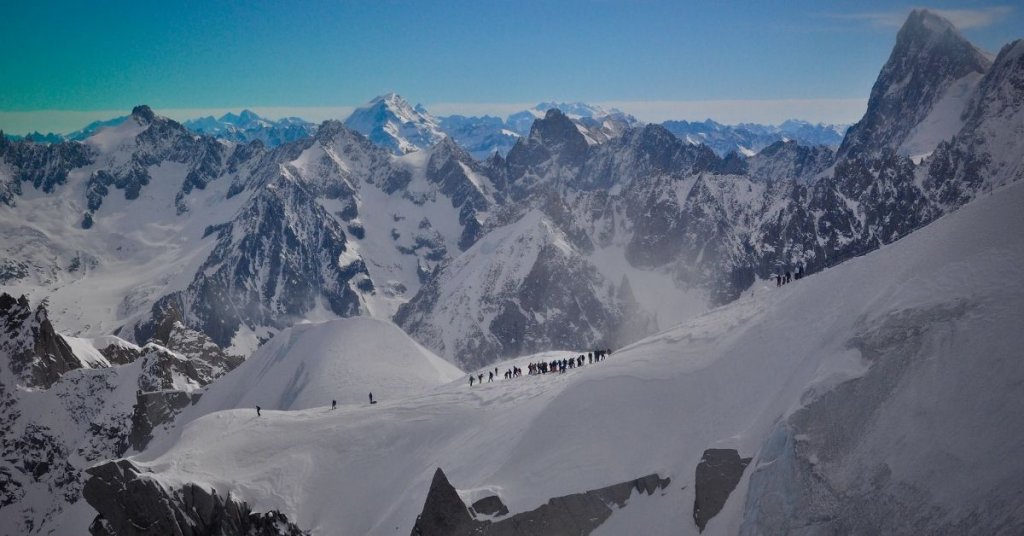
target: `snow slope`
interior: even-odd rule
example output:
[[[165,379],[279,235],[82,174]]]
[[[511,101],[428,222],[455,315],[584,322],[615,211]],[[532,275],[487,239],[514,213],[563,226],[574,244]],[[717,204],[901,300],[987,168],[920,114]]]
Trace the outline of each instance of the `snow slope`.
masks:
[[[555,497],[625,481],[654,472],[673,481],[665,495],[636,497],[597,533],[696,534],[689,507],[694,502],[694,468],[706,448],[732,448],[754,459],[723,510],[706,528],[708,534],[807,532],[957,532],[966,529],[1015,532],[1024,526],[1024,515],[1011,499],[1024,492],[1024,465],[1016,455],[1024,446],[1024,369],[1016,358],[1024,342],[1024,283],[1018,275],[1024,258],[1024,184],[1017,183],[998,190],[896,243],[778,289],[770,287],[616,352],[607,361],[558,375],[522,378],[471,388],[461,380],[406,399],[386,399],[376,406],[265,412],[260,419],[249,409],[214,412],[189,423],[160,445],[134,458],[167,487],[193,481],[241,497],[260,511],[278,509],[313,534],[406,534],[419,512],[435,468],[441,466],[464,497],[497,492],[513,513],[533,509]]]
[[[373,392],[377,399],[385,400],[409,396],[462,376],[458,369],[425,349],[394,325],[387,322],[366,317],[353,317],[318,323],[298,324],[279,333],[259,349],[242,365],[206,392],[195,410],[201,414],[223,409],[250,408],[259,405],[268,410],[293,410],[329,406],[332,399],[344,404],[366,403],[368,392]]]

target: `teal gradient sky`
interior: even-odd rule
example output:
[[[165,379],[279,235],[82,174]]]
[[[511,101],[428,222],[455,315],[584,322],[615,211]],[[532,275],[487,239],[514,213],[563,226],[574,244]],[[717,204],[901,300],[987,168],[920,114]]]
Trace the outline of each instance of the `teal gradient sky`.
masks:
[[[419,1],[69,2],[5,2],[0,27],[2,90],[0,94],[0,128],[16,133],[30,129],[65,131],[82,125],[85,118],[126,112],[141,102],[177,115],[193,111],[251,108],[280,111],[305,110],[312,120],[338,114],[390,90],[439,112],[506,113],[519,105],[554,99],[616,104],[648,120],[714,117],[730,101],[820,102],[822,110],[807,106],[807,120],[837,120],[826,112],[831,105],[856,118],[893,43],[898,26],[915,4],[896,2],[745,1],[709,2],[601,0],[548,2],[489,0],[433,2]],[[991,52],[1024,33],[1024,10],[999,3],[937,2],[972,41]]]

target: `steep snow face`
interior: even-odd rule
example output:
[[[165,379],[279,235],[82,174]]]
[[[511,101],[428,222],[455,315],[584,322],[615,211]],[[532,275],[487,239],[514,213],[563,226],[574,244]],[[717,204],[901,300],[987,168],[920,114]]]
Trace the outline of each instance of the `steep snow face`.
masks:
[[[345,121],[345,126],[364,135],[374,143],[396,154],[403,154],[430,147],[445,137],[436,119],[420,106],[414,107],[394,92],[375,98],[362,107],[356,109]]]
[[[875,156],[884,149],[902,149],[906,154],[917,155],[929,152],[936,143],[956,132],[958,118],[969,89],[990,67],[991,61],[960,34],[949,21],[927,10],[919,9],[912,12],[898,34],[895,47],[873,86],[865,116],[849,130],[838,152],[841,159],[854,152],[867,156]]]
[[[621,323],[634,299],[628,287],[619,287],[603,278],[565,232],[538,210],[532,210],[510,225],[491,231],[471,248],[454,260],[411,301],[400,309],[395,319],[398,324],[439,353],[468,367],[482,366],[503,357],[536,351],[548,347],[577,347],[589,343],[608,343],[616,338],[615,328]]]
[[[258,511],[280,510],[299,526],[316,534],[406,532],[412,528],[436,468],[441,466],[464,499],[497,493],[512,513],[532,510],[552,498],[656,473],[673,481],[664,494],[635,496],[609,519],[606,533],[698,534],[688,506],[694,504],[694,469],[707,448],[729,448],[754,458],[721,512],[709,521],[704,534],[781,533],[801,528],[823,533],[846,532],[993,532],[1024,524],[1016,497],[1023,491],[1024,465],[1013,455],[1024,447],[1024,371],[1013,357],[1024,342],[1019,327],[1024,320],[1024,282],[1017,276],[1024,254],[1024,183],[1002,188],[896,243],[781,288],[760,286],[757,293],[615,352],[609,359],[558,375],[530,376],[470,388],[463,379],[407,399],[385,400],[377,405],[256,414],[249,408],[201,416],[168,437],[172,440],[131,460],[170,490],[190,482],[247,500]],[[536,359],[529,356],[498,364],[500,370]]]

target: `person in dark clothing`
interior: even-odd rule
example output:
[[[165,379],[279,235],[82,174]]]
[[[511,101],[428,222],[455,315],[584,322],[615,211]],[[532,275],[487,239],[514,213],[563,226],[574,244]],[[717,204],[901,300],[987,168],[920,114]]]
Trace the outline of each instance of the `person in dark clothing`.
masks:
[[[780,287],[782,284],[782,275],[780,274],[776,274],[775,279],[776,279],[777,287]]]
[[[369,402],[371,405],[376,403],[373,399],[372,392],[370,392],[369,395]]]
[[[790,281],[791,283],[791,273],[787,270],[785,273],[785,278],[784,282],[788,284]]]
[[[332,410],[336,409],[337,404],[336,400],[332,400],[332,404],[331,408]]]
[[[257,415],[260,416],[261,416],[261,410],[260,406],[256,406]]]
[[[483,374],[481,373],[479,374],[478,375],[478,379],[477,377],[478,383],[483,383],[482,378],[483,378]]]
[[[469,377],[469,382],[471,387],[473,386],[474,382],[474,377],[475,376],[471,375]]]
[[[488,383],[492,383],[493,381],[494,373],[489,371],[488,376]]]

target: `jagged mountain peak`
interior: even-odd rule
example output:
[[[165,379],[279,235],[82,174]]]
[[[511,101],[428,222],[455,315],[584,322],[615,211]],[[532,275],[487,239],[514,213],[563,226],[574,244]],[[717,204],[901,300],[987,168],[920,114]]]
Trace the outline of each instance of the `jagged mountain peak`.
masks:
[[[530,134],[530,138],[547,143],[562,141],[568,141],[578,139],[583,142],[583,137],[576,125],[567,115],[557,108],[552,108],[547,110],[543,118],[536,120],[531,128]]]
[[[991,60],[970,42],[946,19],[928,10],[913,10],[898,34],[895,45],[873,86],[865,116],[849,130],[838,152],[839,159],[860,154],[871,157],[887,149],[909,155],[930,153],[940,141],[951,138],[963,124],[956,119],[962,114],[968,96],[982,76],[991,67]]]
[[[151,123],[156,119],[156,115],[148,105],[139,105],[132,108],[131,117],[136,119],[141,124],[147,124]]]

